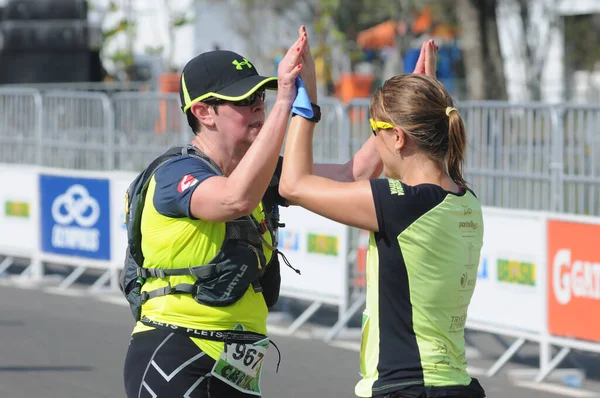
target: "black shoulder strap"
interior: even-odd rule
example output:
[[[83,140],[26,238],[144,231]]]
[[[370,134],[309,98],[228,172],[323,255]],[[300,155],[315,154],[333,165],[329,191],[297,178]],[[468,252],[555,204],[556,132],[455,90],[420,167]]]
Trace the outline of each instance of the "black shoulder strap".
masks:
[[[152,176],[157,169],[163,164],[170,159],[180,154],[181,152],[181,147],[172,147],[164,153],[152,161],[145,170],[146,176],[148,177]]]
[[[181,147],[173,147],[152,161],[144,171],[144,177],[143,175],[144,182],[147,182],[157,169],[172,158],[179,155],[188,156],[193,156],[200,159],[210,166],[212,170],[219,175],[223,175],[220,169],[213,160],[208,157],[192,145]]]
[[[145,194],[145,190],[151,178],[159,167],[172,158],[180,154],[181,152],[181,147],[172,147],[164,153],[153,160],[134,180],[130,185],[127,191],[126,202],[126,206],[128,209],[131,198],[140,191]]]
[[[197,148],[191,144],[186,147],[182,147],[180,151],[182,155],[193,156],[202,160],[218,175],[223,177],[223,173],[216,163]]]

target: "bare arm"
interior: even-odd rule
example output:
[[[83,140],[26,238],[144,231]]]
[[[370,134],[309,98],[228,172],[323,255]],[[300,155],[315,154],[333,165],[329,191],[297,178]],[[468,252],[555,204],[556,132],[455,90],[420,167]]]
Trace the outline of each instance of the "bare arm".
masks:
[[[279,65],[278,74],[279,78],[277,99],[259,134],[237,166],[229,176],[217,176],[207,179],[197,187],[193,193],[190,206],[191,214],[197,218],[214,222],[229,221],[251,213],[259,204],[273,176],[278,160],[292,104],[296,94],[295,81],[301,70],[302,53],[307,41],[306,38],[299,37]]]
[[[383,170],[383,165],[380,157],[375,147],[374,137],[370,137],[363,145],[347,163],[343,164],[314,164],[314,174],[320,176],[342,182],[347,182],[358,181],[373,178],[380,176]]]
[[[292,118],[288,132],[284,155],[283,167],[279,185],[279,193],[291,203],[295,204],[335,221],[364,229],[377,230],[377,219],[369,180],[354,181],[376,173],[381,163],[373,141],[369,140],[350,162],[341,165],[325,164],[313,166],[313,153],[312,144],[315,124],[299,116]],[[316,77],[314,63],[308,43],[302,55],[304,67],[301,73],[302,79],[305,83],[311,102],[317,103]],[[306,36],[306,31],[301,27],[299,35]]]
[[[207,179],[195,189],[190,205],[191,214],[197,218],[213,222],[229,221],[251,213],[258,205],[272,177],[276,167],[291,107],[290,103],[283,102],[275,104],[260,133],[235,169],[228,177],[218,176]]]
[[[315,124],[301,117],[293,117],[289,128],[284,156],[283,168],[279,186],[279,193],[292,204],[299,205],[309,210],[332,220],[348,225],[373,231],[378,231],[378,224],[370,182],[366,180],[355,182],[340,182],[313,174],[313,164],[312,143]]]

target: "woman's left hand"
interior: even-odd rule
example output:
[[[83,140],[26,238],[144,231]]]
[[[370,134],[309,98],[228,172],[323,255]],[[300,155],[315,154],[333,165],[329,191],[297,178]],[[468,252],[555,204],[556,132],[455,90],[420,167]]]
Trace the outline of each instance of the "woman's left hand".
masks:
[[[422,44],[420,55],[418,59],[413,73],[425,74],[431,77],[436,78],[437,66],[437,52],[439,48],[435,43],[434,40],[429,40]]]

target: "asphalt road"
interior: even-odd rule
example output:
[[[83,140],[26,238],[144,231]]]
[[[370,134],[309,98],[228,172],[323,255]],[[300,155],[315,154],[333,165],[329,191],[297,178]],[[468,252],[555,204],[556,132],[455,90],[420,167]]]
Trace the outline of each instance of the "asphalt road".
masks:
[[[50,288],[43,289],[30,286],[14,287],[14,283],[7,278],[0,280],[0,398],[43,398],[124,397],[122,366],[133,323],[129,310],[118,295],[96,297],[78,289],[59,292]],[[265,364],[262,385],[265,397],[293,398],[298,397],[353,397],[354,384],[358,381],[358,339],[349,334],[344,341],[327,344],[318,338],[325,329],[317,324],[305,325],[295,337],[284,336],[279,333],[289,322],[288,318],[273,314],[270,321],[271,334],[283,353],[279,373],[275,373],[277,354],[272,348]],[[536,398],[573,396],[580,397],[600,397],[600,382],[588,378],[582,388],[566,388],[556,384],[544,384],[535,388],[521,388],[509,379],[507,372],[517,369],[532,369],[527,365],[528,357],[523,357],[523,363],[513,363],[493,378],[478,376],[490,397]],[[477,348],[471,347],[469,353],[470,368],[479,372],[492,364],[502,346],[486,335],[470,336]],[[590,366],[600,368],[595,356]]]

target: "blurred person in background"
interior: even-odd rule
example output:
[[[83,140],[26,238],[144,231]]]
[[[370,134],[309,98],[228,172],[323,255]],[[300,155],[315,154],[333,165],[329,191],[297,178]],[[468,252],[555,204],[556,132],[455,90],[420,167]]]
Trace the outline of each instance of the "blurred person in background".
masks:
[[[315,124],[306,118],[293,117],[287,135],[279,192],[292,205],[298,205],[336,222],[371,231],[367,260],[367,300],[363,320],[360,365],[362,378],[354,388],[358,397],[415,398],[442,397],[480,398],[486,395],[479,382],[468,375],[465,353],[464,329],[468,307],[474,290],[483,237],[483,221],[480,203],[463,178],[462,171],[466,142],[465,127],[452,99],[441,83],[435,79],[435,56],[437,48],[431,40],[425,44],[417,68],[421,73],[396,76],[386,81],[373,95],[370,103],[371,127],[386,178],[351,182],[340,182],[314,175],[312,164],[312,141]],[[317,101],[315,74],[308,45],[303,54],[301,75],[313,102]]]
[[[190,145],[162,164],[150,178],[141,216],[141,244],[144,260],[139,272],[142,302],[138,321],[134,329],[124,365],[124,380],[128,397],[158,396],[179,397],[260,397],[260,369],[269,344],[266,325],[268,309],[277,302],[280,286],[280,271],[276,239],[278,226],[277,205],[284,202],[278,195],[277,184],[282,160],[279,156],[293,103],[297,95],[296,78],[305,66],[301,63],[307,40],[304,29],[278,65],[278,78],[261,77],[250,60],[230,51],[218,50],[200,54],[186,65],[181,76],[181,105],[195,136]],[[382,165],[372,138],[347,164],[315,165],[315,173],[340,181],[352,181],[374,177],[381,173]],[[269,116],[265,118],[265,89],[277,89],[277,97]]]

